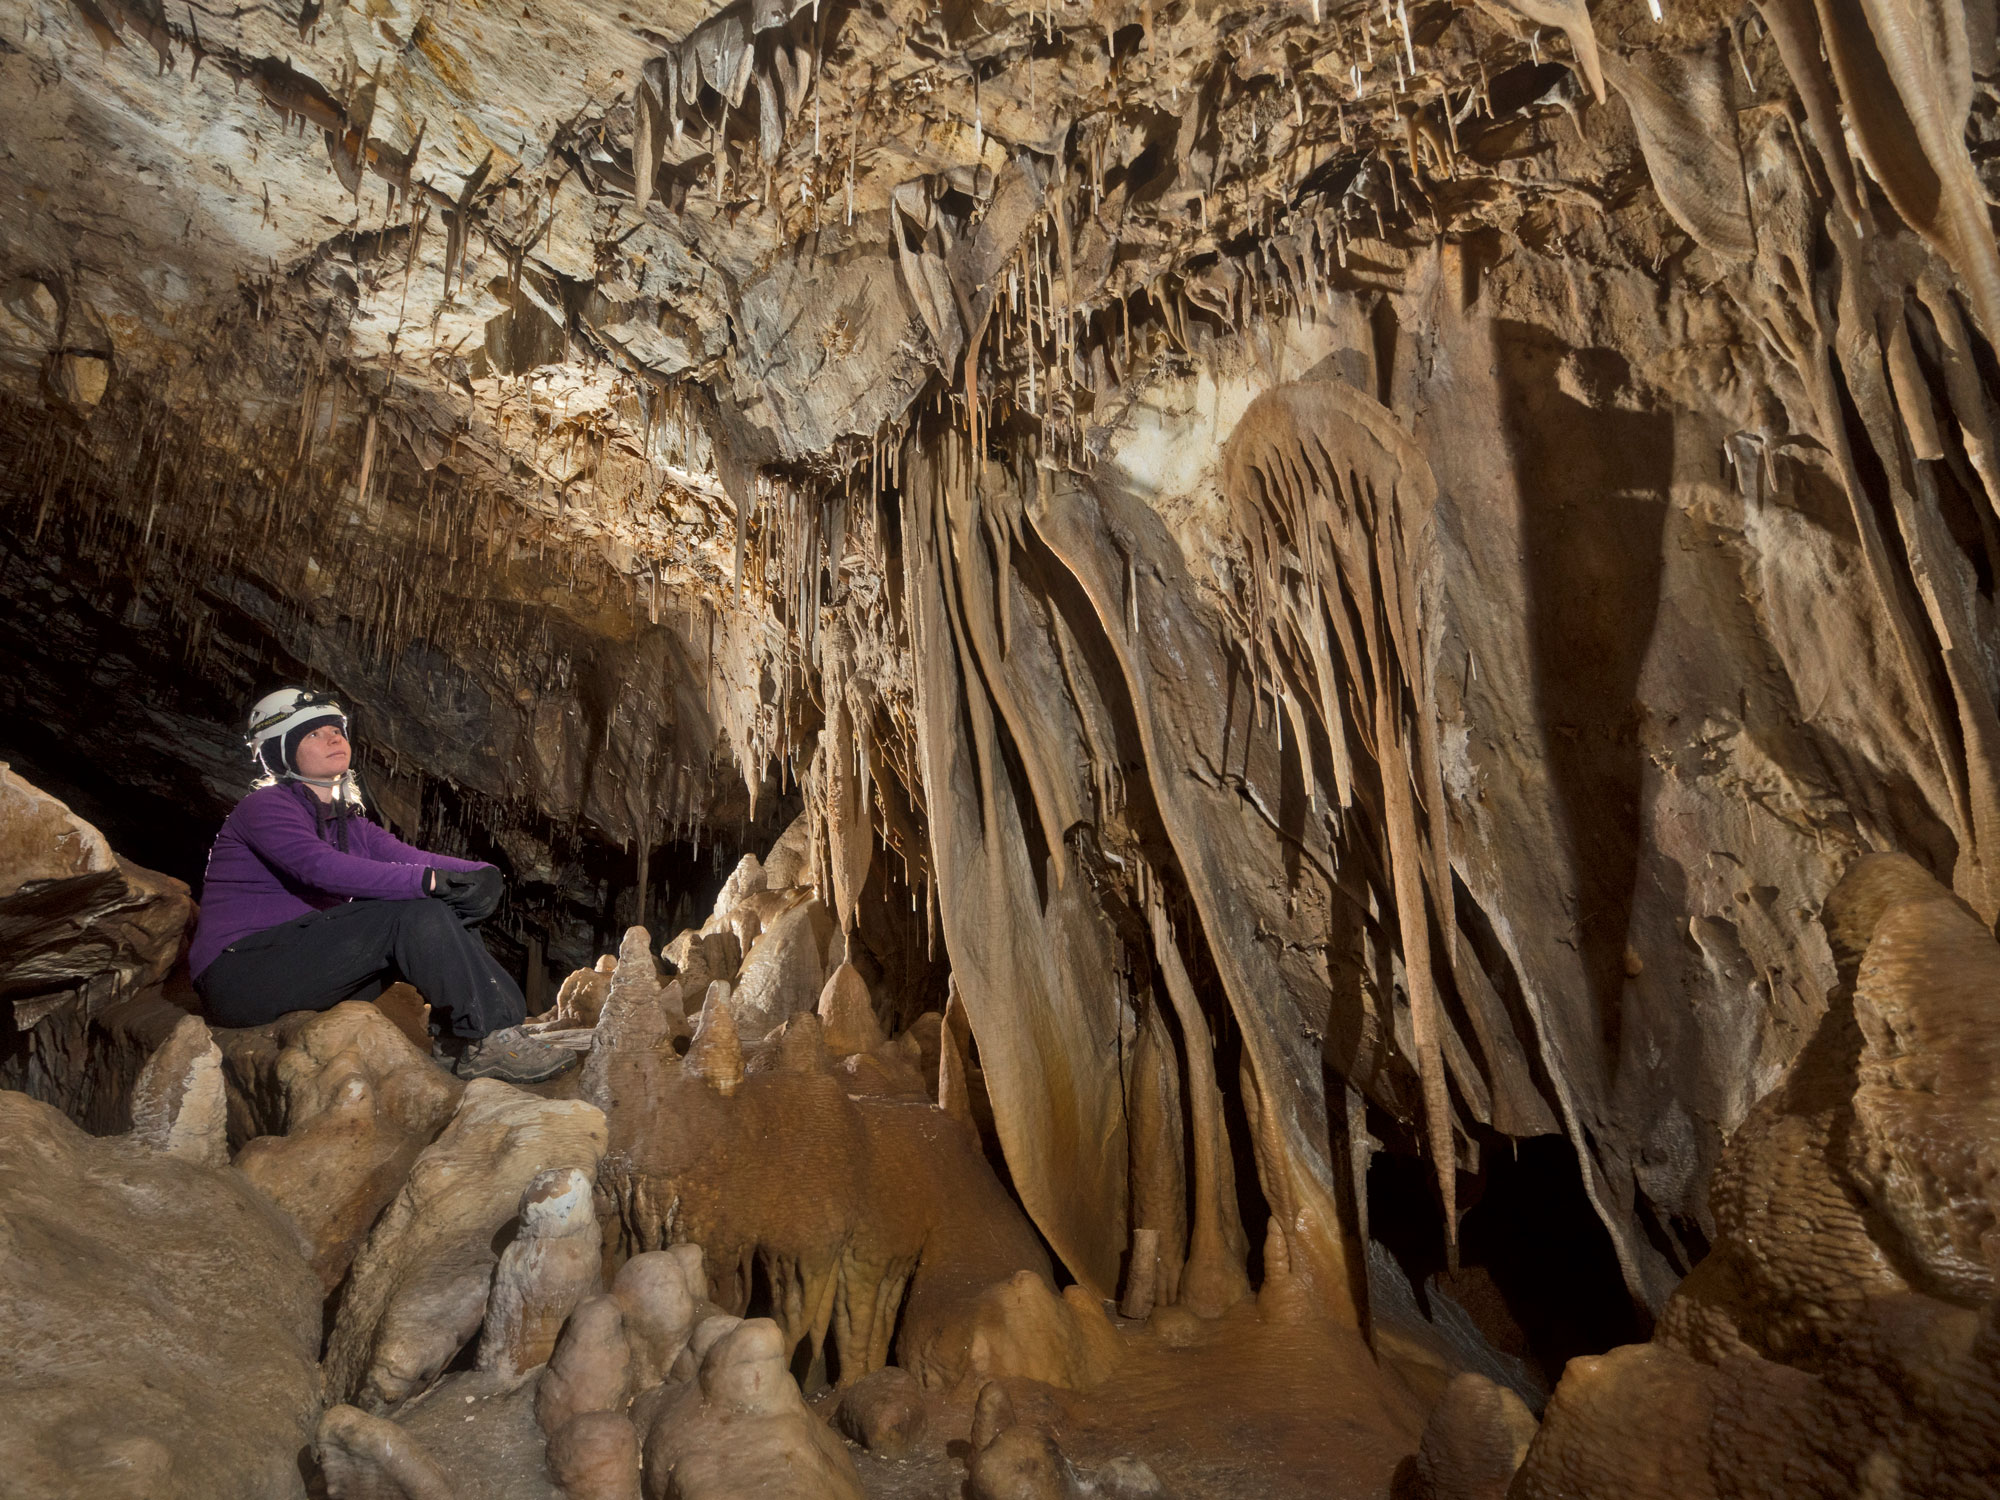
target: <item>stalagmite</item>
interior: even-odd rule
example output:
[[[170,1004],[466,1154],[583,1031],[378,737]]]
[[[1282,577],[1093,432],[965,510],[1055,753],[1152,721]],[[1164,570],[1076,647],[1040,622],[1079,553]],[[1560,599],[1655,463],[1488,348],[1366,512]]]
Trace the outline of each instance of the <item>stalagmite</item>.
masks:
[[[599,1232],[590,1202],[591,1180],[573,1167],[542,1173],[531,1182],[522,1196],[516,1237],[501,1254],[488,1304],[478,1357],[480,1366],[508,1380],[547,1361],[562,1325],[578,1302],[597,1289],[599,1277]]]
[[[826,1048],[835,1057],[871,1052],[885,1045],[887,1040],[880,1026],[866,985],[852,965],[844,963],[829,978],[819,998],[817,1014],[822,1027]]]
[[[1119,1304],[1120,1315],[1129,1319],[1142,1320],[1150,1315],[1159,1292],[1160,1269],[1160,1231],[1152,1228],[1134,1229],[1125,1289]]]
[[[624,1330],[632,1353],[635,1385],[641,1389],[657,1384],[668,1376],[688,1343],[697,1298],[705,1296],[705,1286],[690,1286],[687,1268],[670,1251],[648,1251],[630,1258],[619,1270],[610,1291],[622,1311]]]
[[[535,1416],[543,1431],[554,1438],[579,1416],[621,1410],[630,1391],[632,1359],[623,1329],[623,1318],[618,1302],[610,1295],[595,1295],[580,1301],[565,1323],[546,1369],[536,1388]]]
[[[943,1112],[967,1126],[973,1123],[965,1062],[957,1034],[949,1025],[942,1029],[940,1037],[940,1063],[937,1090],[937,1104]]]
[[[689,1073],[700,1078],[724,1098],[734,1093],[744,1078],[743,1054],[730,1001],[730,985],[718,979],[710,984],[684,1064]]]
[[[131,1107],[134,1137],[153,1149],[206,1166],[222,1166],[229,1160],[222,1055],[199,1017],[182,1018],[161,1048],[151,1057],[133,1085]]]

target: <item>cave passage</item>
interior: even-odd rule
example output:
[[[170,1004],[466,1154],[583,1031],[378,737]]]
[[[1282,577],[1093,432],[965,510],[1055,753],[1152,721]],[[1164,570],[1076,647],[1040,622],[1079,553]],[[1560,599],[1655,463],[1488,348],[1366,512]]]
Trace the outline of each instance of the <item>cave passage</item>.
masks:
[[[590,0],[468,5],[3,0],[0,27],[0,1326],[0,1489],[49,1500],[918,1500],[1585,1500],[1987,1495],[2000,1468],[2000,233],[2000,44],[1993,0],[1384,0],[714,0],[631,11]]]

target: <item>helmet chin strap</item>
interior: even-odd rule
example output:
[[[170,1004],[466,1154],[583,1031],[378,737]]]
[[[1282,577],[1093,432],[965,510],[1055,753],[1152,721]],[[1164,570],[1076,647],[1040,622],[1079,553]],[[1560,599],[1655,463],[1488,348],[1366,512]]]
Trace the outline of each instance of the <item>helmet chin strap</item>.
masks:
[[[295,772],[287,773],[286,779],[331,791],[339,791],[346,785],[351,784],[354,774],[351,769],[332,777],[311,777]]]

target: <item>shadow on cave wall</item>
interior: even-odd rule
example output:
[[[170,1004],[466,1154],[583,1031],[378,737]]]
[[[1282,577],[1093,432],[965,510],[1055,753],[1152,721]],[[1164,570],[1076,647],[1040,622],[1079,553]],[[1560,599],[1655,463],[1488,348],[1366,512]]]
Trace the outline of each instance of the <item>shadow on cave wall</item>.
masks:
[[[1606,349],[1572,350],[1533,325],[1498,320],[1492,327],[1498,384],[1519,501],[1537,722],[1544,728],[1553,797],[1576,880],[1575,940],[1600,1023],[1606,1063],[1616,1060],[1626,944],[1642,840],[1640,801],[1645,763],[1638,737],[1638,684],[1660,603],[1663,537],[1673,465],[1673,421],[1668,414],[1622,410],[1612,404],[1631,381],[1624,357]]]

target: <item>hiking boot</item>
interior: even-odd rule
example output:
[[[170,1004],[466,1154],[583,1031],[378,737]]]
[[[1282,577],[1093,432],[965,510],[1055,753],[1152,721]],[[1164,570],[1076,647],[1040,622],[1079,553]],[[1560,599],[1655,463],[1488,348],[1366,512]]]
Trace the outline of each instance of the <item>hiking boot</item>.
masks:
[[[493,1078],[513,1084],[533,1084],[546,1081],[560,1075],[579,1060],[579,1054],[549,1045],[526,1035],[518,1026],[492,1033],[476,1041],[466,1043],[452,1070],[462,1079]]]

